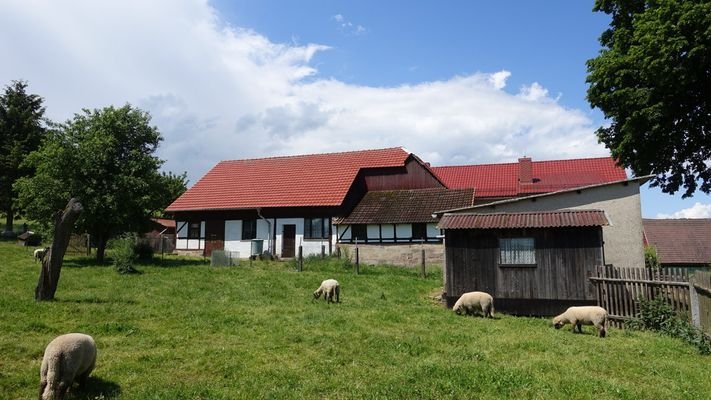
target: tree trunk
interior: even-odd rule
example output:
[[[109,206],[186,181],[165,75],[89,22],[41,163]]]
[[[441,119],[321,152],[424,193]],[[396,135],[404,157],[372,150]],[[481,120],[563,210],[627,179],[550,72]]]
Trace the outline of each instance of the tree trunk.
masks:
[[[6,210],[6,226],[5,231],[13,232],[14,228],[14,212],[11,207],[10,209]]]
[[[103,234],[99,234],[96,243],[97,248],[96,257],[97,261],[100,265],[104,263],[105,255],[105,250],[108,242],[107,237],[108,235],[101,233]]]
[[[64,255],[68,246],[73,227],[83,209],[82,204],[75,198],[71,198],[63,212],[58,212],[56,216],[53,242],[49,250],[45,255],[42,261],[42,266],[38,283],[35,292],[35,300],[52,300],[56,291]]]

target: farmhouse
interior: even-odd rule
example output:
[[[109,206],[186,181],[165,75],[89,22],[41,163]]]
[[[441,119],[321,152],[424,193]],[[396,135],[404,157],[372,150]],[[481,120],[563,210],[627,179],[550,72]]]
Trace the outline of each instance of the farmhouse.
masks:
[[[597,265],[612,264],[619,267],[638,267],[644,264],[641,211],[638,188],[647,181],[648,177],[622,179],[486,203],[459,209],[438,211],[437,215],[442,218],[438,226],[445,231],[445,259],[444,276],[445,296],[450,305],[462,293],[475,290],[486,290],[496,298],[498,309],[515,313],[547,315],[555,314],[568,305],[594,303],[597,298],[588,279]],[[536,173],[532,183],[527,182],[522,185],[525,190],[536,183]],[[615,178],[620,174],[611,173],[602,175]]]
[[[656,250],[659,261],[662,267],[679,267],[690,268],[694,270],[711,268],[711,219],[705,218],[697,219],[643,219],[645,245],[653,246]]]
[[[444,185],[424,161],[400,147],[372,150],[227,161],[220,162],[186,192],[166,209],[175,216],[177,234],[176,245],[177,251],[190,251],[208,255],[215,249],[238,251],[241,257],[247,257],[257,249],[286,258],[295,256],[298,246],[302,246],[304,255],[334,253],[339,234],[334,227],[334,219],[347,217],[367,192],[424,189],[445,189]],[[405,224],[397,229],[398,240],[419,239],[419,228]]]

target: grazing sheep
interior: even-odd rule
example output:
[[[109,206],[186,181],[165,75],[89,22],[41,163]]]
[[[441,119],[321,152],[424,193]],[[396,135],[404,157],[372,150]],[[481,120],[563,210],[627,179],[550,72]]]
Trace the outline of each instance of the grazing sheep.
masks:
[[[49,247],[44,248],[34,249],[33,255],[35,259],[35,261],[42,261],[49,250]]]
[[[473,314],[477,311],[481,311],[483,316],[493,318],[494,311],[493,298],[489,293],[474,291],[476,292],[469,292],[462,294],[453,307],[453,311],[459,315],[463,314],[468,315]]]
[[[81,386],[94,368],[97,354],[96,344],[91,336],[79,333],[70,333],[57,337],[49,343],[45,350],[43,359],[41,364],[39,396],[39,400],[59,400],[63,399],[67,391],[76,380]]]
[[[317,299],[323,294],[325,299],[328,303],[332,302],[335,294],[336,302],[340,302],[340,284],[334,279],[327,279],[322,282],[320,286],[313,294],[315,299]]]
[[[593,325],[597,328],[599,337],[606,337],[606,323],[608,315],[607,311],[603,308],[598,306],[580,306],[578,307],[570,307],[563,313],[557,316],[553,319],[553,323],[556,329],[560,329],[564,325],[569,323],[573,325],[572,332],[575,332],[576,325],[579,332],[582,333],[582,329],[581,325]]]

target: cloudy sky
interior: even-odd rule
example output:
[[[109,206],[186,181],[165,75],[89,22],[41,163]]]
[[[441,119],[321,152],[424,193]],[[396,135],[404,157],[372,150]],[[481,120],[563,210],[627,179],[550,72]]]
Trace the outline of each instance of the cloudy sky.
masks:
[[[44,97],[48,118],[62,122],[82,109],[130,103],[150,112],[164,139],[158,155],[166,161],[164,169],[179,173],[187,171],[192,184],[219,160],[402,146],[434,165],[510,162],[525,154],[539,160],[601,156],[610,154],[596,139],[594,129],[605,123],[600,113],[585,103],[585,62],[599,51],[597,38],[609,21],[605,15],[591,13],[592,2],[549,1],[541,5],[504,1],[489,5],[482,2],[402,2],[311,0],[306,2],[170,0],[74,1],[0,0],[0,86],[20,78],[29,82],[29,90]],[[702,194],[686,200],[644,187],[642,204],[644,217],[711,217],[711,198]]]

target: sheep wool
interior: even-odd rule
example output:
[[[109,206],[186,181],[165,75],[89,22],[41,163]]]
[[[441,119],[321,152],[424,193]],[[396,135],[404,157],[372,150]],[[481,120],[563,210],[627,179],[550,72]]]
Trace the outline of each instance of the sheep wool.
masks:
[[[40,248],[34,250],[33,255],[36,261],[42,261],[49,250],[49,248]]]
[[[317,299],[323,294],[325,300],[329,303],[333,302],[334,295],[337,303],[340,302],[340,286],[339,282],[334,279],[328,279],[323,281],[317,290],[313,294],[315,299]]]
[[[575,328],[578,327],[578,332],[582,333],[582,329],[581,325],[593,325],[597,328],[599,337],[606,337],[606,325],[608,314],[604,308],[597,306],[579,306],[577,307],[570,307],[563,313],[555,317],[553,320],[554,327],[558,329],[567,324],[572,324],[572,332],[575,332]]]
[[[63,400],[67,391],[75,381],[82,385],[93,370],[95,366],[97,351],[94,339],[89,335],[78,333],[70,333],[57,337],[49,343],[45,350],[43,359],[41,364],[39,396],[39,400]]]
[[[481,312],[483,316],[493,318],[494,310],[493,297],[487,293],[476,291],[474,292],[469,292],[462,294],[453,307],[453,311],[459,315],[463,314],[466,315],[472,315],[476,312]]]

